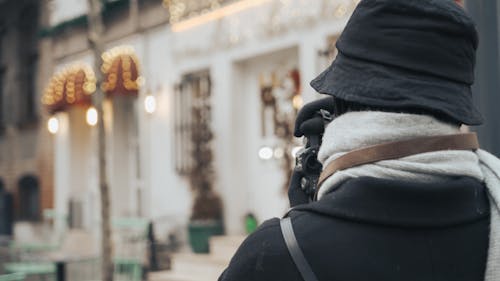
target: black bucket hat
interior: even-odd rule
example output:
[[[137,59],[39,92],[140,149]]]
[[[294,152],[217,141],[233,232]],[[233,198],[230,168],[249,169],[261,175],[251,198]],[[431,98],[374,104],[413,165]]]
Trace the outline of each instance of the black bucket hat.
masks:
[[[362,0],[355,10],[336,44],[339,53],[331,66],[311,82],[311,86],[320,93],[329,95],[352,102],[380,107],[399,108],[419,108],[445,115],[461,123],[469,125],[478,125],[482,123],[482,117],[478,110],[473,106],[471,88],[474,78],[475,53],[479,39],[474,24],[464,10],[451,0]]]

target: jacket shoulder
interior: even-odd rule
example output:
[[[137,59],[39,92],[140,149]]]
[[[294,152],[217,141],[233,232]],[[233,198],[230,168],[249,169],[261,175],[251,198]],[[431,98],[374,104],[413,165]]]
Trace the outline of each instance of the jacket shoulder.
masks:
[[[247,237],[240,246],[231,260],[229,265],[220,277],[218,281],[232,281],[283,280],[293,281],[294,280],[301,280],[296,277],[300,276],[292,261],[281,233],[279,218],[274,218],[264,222],[257,230]]]

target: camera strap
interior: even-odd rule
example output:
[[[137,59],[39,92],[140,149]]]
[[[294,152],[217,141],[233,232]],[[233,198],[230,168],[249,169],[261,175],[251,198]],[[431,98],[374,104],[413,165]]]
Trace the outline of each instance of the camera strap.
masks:
[[[292,222],[290,217],[285,217],[280,220],[280,225],[281,229],[286,245],[291,256],[304,281],[318,281],[308,262],[300,248],[294,232]]]
[[[366,147],[351,151],[332,161],[324,168],[320,176],[315,196],[315,199],[321,186],[325,181],[328,178],[338,171],[362,165],[376,162],[384,160],[389,160],[402,158],[418,154],[446,150],[475,150],[479,149],[479,145],[476,133],[462,133],[456,134],[435,136],[415,138],[407,140],[391,142]]]

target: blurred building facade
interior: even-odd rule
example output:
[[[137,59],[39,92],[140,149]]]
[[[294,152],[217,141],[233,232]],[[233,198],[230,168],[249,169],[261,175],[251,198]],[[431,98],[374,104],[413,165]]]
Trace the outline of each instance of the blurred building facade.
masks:
[[[309,81],[330,63],[336,53],[333,45],[357,2],[349,0],[323,1],[164,1],[143,0],[131,1],[106,1],[103,13],[107,53],[102,56],[109,64],[103,67],[106,81],[124,85],[108,92],[104,110],[108,151],[108,169],[112,198],[112,217],[145,217],[157,223],[160,234],[188,223],[194,199],[189,187],[193,162],[206,160],[212,163],[214,172],[209,182],[222,199],[226,232],[230,234],[244,233],[244,215],[252,213],[261,221],[282,214],[288,207],[285,188],[294,160],[291,153],[301,144],[290,135],[295,114],[301,104],[318,97],[308,86]],[[57,118],[58,128],[52,137],[54,152],[54,208],[57,213],[68,215],[73,226],[94,230],[99,226],[97,170],[96,129],[86,123],[86,116],[91,103],[74,101],[59,107],[50,98],[43,108],[51,116]],[[57,99],[57,85],[65,91],[78,80],[77,70],[92,68],[93,59],[87,39],[86,8],[81,1],[55,0],[44,3],[50,5],[49,24],[42,30],[40,80],[44,81],[45,93]],[[195,136],[210,143],[193,156]],[[126,89],[125,82],[129,74],[137,84],[137,89]],[[199,119],[203,134],[192,128]],[[87,70],[83,83],[92,81]],[[113,62],[114,58],[121,58],[120,63]],[[201,114],[197,120],[194,112]]]
[[[38,177],[39,195],[37,210],[52,209],[61,217],[69,217],[70,227],[99,231],[99,202],[96,128],[92,126],[91,100],[92,84],[96,71],[104,71],[107,97],[104,107],[108,153],[108,175],[110,180],[112,217],[144,217],[155,222],[160,236],[185,227],[192,213],[194,198],[191,188],[192,178],[197,177],[196,162],[213,168],[206,179],[222,199],[225,229],[228,234],[244,233],[244,216],[250,212],[260,221],[283,214],[288,206],[285,189],[294,160],[292,154],[301,143],[290,135],[295,114],[301,104],[319,97],[307,84],[329,65],[336,53],[334,44],[358,1],[352,0],[223,0],[203,1],[117,0],[104,2],[105,48],[103,69],[93,69],[94,61],[87,37],[86,1],[72,0],[23,1],[15,3],[31,3],[38,8],[37,31],[39,43],[28,44],[36,54],[36,78],[31,77],[33,103],[26,102],[29,96],[14,97],[14,83],[11,68],[31,66],[8,52],[21,52],[22,48],[2,48],[2,66],[8,60],[15,61],[2,68],[2,100],[2,122],[0,175],[6,187],[15,193],[24,175]],[[8,117],[15,105],[14,98],[23,106],[33,108],[36,117],[32,127],[18,125],[16,117]],[[49,120],[53,121],[50,135],[46,128]],[[19,153],[30,154],[25,162]],[[11,19],[20,20],[14,13],[9,13]],[[9,32],[4,31],[2,37],[4,43]],[[18,115],[29,110],[20,108]],[[57,227],[64,228],[62,219]]]
[[[108,66],[97,70],[93,69],[94,60],[88,40],[86,1],[68,1],[46,1],[49,8],[49,24],[42,30],[41,51],[45,64],[40,75],[45,82],[42,99],[49,116],[56,120],[53,137],[54,154],[54,211],[59,216],[68,217],[69,227],[98,231],[99,225],[99,202],[97,154],[97,129],[89,124],[89,111],[92,107],[91,95],[95,87],[95,71],[105,71],[106,89],[107,98],[104,105],[106,127],[108,174],[111,189],[112,213],[113,217],[152,217],[151,211],[158,207],[150,205],[150,184],[147,170],[143,170],[149,160],[150,139],[148,134],[153,118],[145,112],[142,105],[146,96],[152,89],[144,84],[143,77],[151,76],[152,70],[161,73],[162,53],[163,44],[167,43],[161,35],[168,26],[168,14],[159,1],[105,1],[103,5],[103,20],[106,27],[104,39],[106,51],[103,55]],[[155,69],[148,69],[149,61],[154,63]],[[159,86],[158,81],[151,80],[147,82]],[[56,227],[65,228],[62,220]]]
[[[49,136],[44,128],[43,118],[39,99],[41,86],[38,76],[40,65],[40,55],[38,43],[38,32],[44,20],[42,11],[44,7],[40,1],[32,0],[0,1],[0,198],[1,202],[0,221],[0,235],[10,234],[13,220],[17,221],[19,225],[36,225],[41,219],[42,209],[49,209],[53,207],[53,172],[51,168],[51,152],[52,146],[49,140]]]

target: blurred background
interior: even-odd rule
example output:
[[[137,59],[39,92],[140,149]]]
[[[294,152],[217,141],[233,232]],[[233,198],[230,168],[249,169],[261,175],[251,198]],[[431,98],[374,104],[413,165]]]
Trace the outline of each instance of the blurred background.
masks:
[[[115,280],[201,281],[216,280],[243,239],[265,220],[282,215],[289,208],[286,193],[295,153],[302,143],[292,135],[295,115],[303,104],[321,97],[309,87],[309,82],[332,62],[336,54],[335,43],[358,1],[353,0],[5,0],[0,2],[0,280],[110,280],[105,264],[109,264]],[[480,36],[474,99],[485,117],[485,125],[477,128],[483,148],[500,155],[499,81],[500,69],[499,26],[500,4],[496,1],[458,1],[476,21]]]

